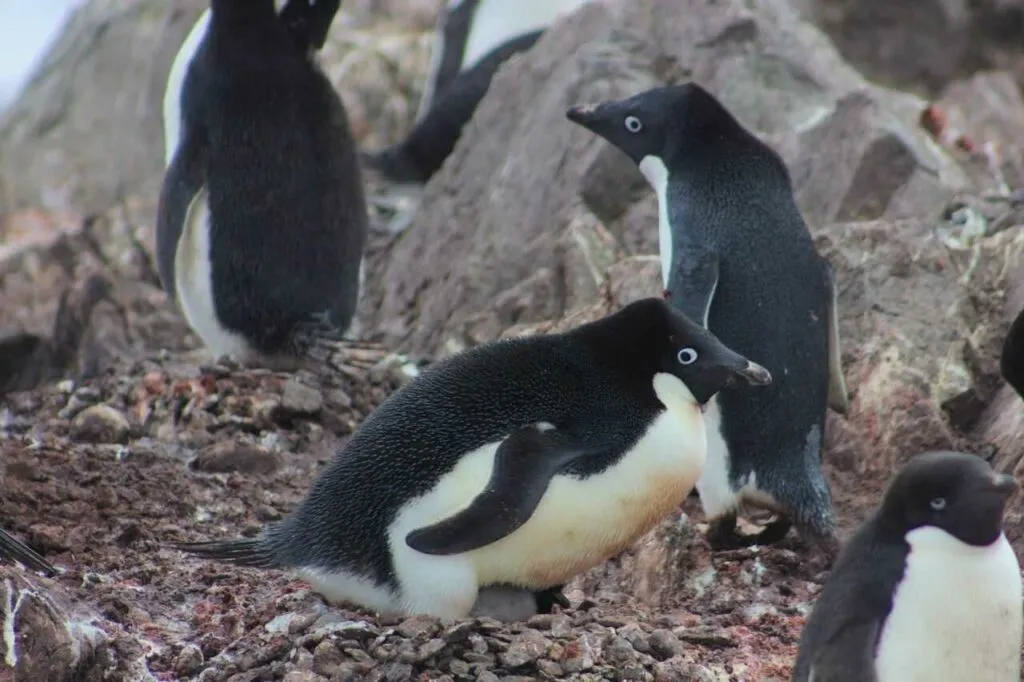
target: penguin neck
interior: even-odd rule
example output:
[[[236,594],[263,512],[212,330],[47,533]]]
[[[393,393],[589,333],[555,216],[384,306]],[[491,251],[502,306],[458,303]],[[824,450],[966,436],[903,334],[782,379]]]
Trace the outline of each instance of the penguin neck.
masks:
[[[265,23],[268,19],[277,20],[277,14],[274,0],[211,0],[212,24],[215,30],[219,26],[233,29],[241,26]]]

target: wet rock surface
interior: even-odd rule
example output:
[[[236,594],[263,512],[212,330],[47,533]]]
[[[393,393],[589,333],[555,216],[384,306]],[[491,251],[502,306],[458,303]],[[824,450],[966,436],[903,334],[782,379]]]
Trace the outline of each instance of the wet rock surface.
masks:
[[[391,364],[363,373],[316,376],[245,369],[209,357],[160,289],[153,265],[153,217],[161,164],[160,93],[175,47],[203,4],[91,1],[18,103],[0,119],[0,349],[11,350],[0,358],[0,523],[64,571],[50,579],[0,565],[4,659],[19,680],[367,680],[519,680],[784,681],[788,678],[803,620],[828,571],[793,536],[774,546],[710,553],[696,497],[625,553],[575,579],[565,588],[572,607],[511,624],[484,619],[385,618],[325,602],[289,574],[236,568],[184,556],[166,543],[251,535],[291,511],[329,457],[405,377]],[[824,464],[845,535],[874,507],[891,472],[923,448],[957,447],[988,456],[1000,469],[1020,473],[1024,456],[1024,403],[997,376],[1001,337],[1024,301],[1023,105],[1011,49],[989,43],[987,62],[969,70],[971,47],[951,38],[947,62],[934,61],[924,49],[870,55],[828,35],[853,35],[860,15],[841,1],[748,3],[647,0],[594,6],[562,21],[534,49],[504,65],[446,165],[429,184],[409,230],[399,236],[376,230],[369,247],[368,292],[358,314],[370,336],[426,362],[491,338],[565,329],[660,291],[654,196],[633,165],[606,144],[563,119],[565,107],[693,77],[704,84],[784,157],[816,243],[837,269],[844,368],[852,405],[847,417],[829,414]],[[322,59],[364,143],[375,146],[400,138],[415,112],[436,0],[347,0]],[[981,31],[983,2],[961,17],[954,3],[936,3],[944,31]],[[1008,516],[1008,532],[1017,549],[1024,548],[1024,516],[1019,498]],[[90,308],[89,282],[107,283]],[[882,88],[911,80],[915,94]],[[137,62],[128,72],[114,67],[134,54]],[[868,58],[892,76],[876,79]]]

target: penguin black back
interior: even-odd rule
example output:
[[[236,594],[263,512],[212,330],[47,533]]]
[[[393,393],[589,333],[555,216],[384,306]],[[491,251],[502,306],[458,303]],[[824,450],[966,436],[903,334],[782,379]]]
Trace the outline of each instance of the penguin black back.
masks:
[[[802,633],[799,653],[792,678],[794,682],[808,682],[813,668],[814,679],[829,682],[854,682],[876,678],[876,655],[901,582],[906,578],[907,562],[911,549],[907,534],[925,527],[937,528],[968,547],[984,547],[994,544],[1003,533],[1003,514],[1006,501],[1017,485],[1011,476],[997,475],[982,458],[964,453],[939,451],[920,454],[909,461],[894,478],[877,510],[864,522],[841,551]]]

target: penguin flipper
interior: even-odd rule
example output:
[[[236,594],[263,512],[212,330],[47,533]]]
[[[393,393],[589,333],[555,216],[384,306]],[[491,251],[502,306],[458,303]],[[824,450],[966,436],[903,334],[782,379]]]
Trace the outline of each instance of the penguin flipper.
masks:
[[[850,407],[847,389],[841,363],[841,353],[838,316],[838,296],[834,268],[827,259],[822,258],[825,267],[827,282],[829,286],[830,296],[828,314],[828,326],[829,330],[828,349],[829,384],[828,397],[828,406],[840,415],[847,415]]]
[[[696,245],[682,245],[674,250],[669,282],[669,301],[692,320],[697,321],[707,328],[710,309],[719,279],[719,261],[718,254],[707,247]]]
[[[483,491],[476,496],[467,507],[453,515],[432,525],[414,530],[406,536],[406,544],[413,549],[430,555],[450,555],[471,551],[495,542],[512,533],[526,523],[537,508],[553,476],[564,466],[580,458],[596,454],[595,449],[588,449],[572,442],[565,433],[554,429],[543,430],[527,425],[511,433],[498,447],[491,476]]]
[[[16,539],[5,531],[0,528],[0,557],[7,560],[17,562],[32,570],[51,576],[57,574],[57,569],[44,558],[29,547]]]
[[[816,653],[804,682],[872,682],[877,679],[874,668],[874,653],[880,624],[877,619],[863,621],[843,627]]]

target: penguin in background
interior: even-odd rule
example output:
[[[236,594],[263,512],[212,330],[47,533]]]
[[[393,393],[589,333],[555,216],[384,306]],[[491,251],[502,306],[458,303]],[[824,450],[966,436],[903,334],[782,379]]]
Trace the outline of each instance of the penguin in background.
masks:
[[[954,452],[928,452],[912,458],[893,479],[879,508],[866,520],[841,551],[804,627],[792,682],[981,682],[1019,682],[1021,673],[1020,655],[1024,626],[1020,565],[1002,527],[1006,503],[1018,485],[1012,476],[995,473],[987,462],[977,456]]]
[[[621,100],[569,108],[567,118],[612,143],[635,162],[657,194],[659,209],[659,247],[666,298],[693,319],[701,322],[726,345],[764,365],[775,377],[771,386],[761,391],[724,390],[711,402],[705,416],[708,427],[708,464],[696,488],[710,523],[708,539],[714,549],[776,542],[786,535],[793,522],[807,538],[830,554],[836,547],[836,522],[829,488],[820,467],[827,406],[845,415],[849,406],[841,365],[834,274],[830,263],[818,254],[794,198],[789,171],[777,153],[745,129],[713,95],[695,83],[655,88]],[[743,504],[769,509],[778,518],[754,536],[744,536],[736,531],[736,515]]]
[[[0,527],[0,559],[7,563],[16,562],[33,571],[41,573],[49,577],[58,573],[57,569],[44,558],[32,549],[5,531]]]
[[[1001,350],[1000,363],[1000,372],[1005,381],[1022,397],[1024,397],[1024,311],[1020,311],[1009,328]]]
[[[424,614],[448,619],[481,614],[478,603],[491,600],[496,589],[520,595],[529,616],[554,599],[566,581],[628,547],[682,503],[699,475],[705,460],[705,438],[701,408],[719,389],[741,378],[758,387],[772,382],[768,371],[726,347],[709,332],[658,297],[636,301],[609,316],[563,333],[502,340],[477,346],[432,365],[377,407],[332,460],[291,515],[266,527],[256,538],[174,545],[187,552],[244,566],[294,571],[330,601],[352,603],[381,613]]]
[[[289,0],[278,17],[274,0],[212,0],[209,13],[197,22],[172,67],[165,104],[172,101],[180,78],[179,115],[171,105],[165,110],[168,150],[173,148],[161,191],[157,219],[157,257],[161,283],[215,358],[229,354],[246,363],[288,370],[341,352],[342,368],[360,353],[359,344],[344,342],[356,310],[361,284],[368,218],[356,148],[341,99],[314,61],[312,53],[323,44],[339,1]]]
[[[362,150],[363,166],[373,169],[388,180],[403,187],[397,193],[413,195],[432,177],[451,153],[464,127],[471,118],[500,66],[514,55],[529,50],[554,21],[573,12],[591,0],[449,0],[439,17],[435,30],[435,44],[431,57],[431,65],[413,128],[401,142],[376,150]],[[393,220],[392,229],[400,233],[412,219],[412,209]]]

